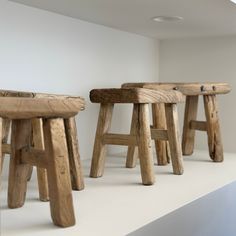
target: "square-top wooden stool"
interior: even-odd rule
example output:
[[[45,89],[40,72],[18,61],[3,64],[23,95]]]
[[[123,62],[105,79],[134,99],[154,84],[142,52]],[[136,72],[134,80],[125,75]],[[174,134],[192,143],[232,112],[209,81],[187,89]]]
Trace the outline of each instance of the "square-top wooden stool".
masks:
[[[72,192],[70,176],[68,153],[64,124],[64,120],[75,116],[81,109],[84,105],[80,99],[72,98],[64,99],[28,98],[15,98],[11,97],[7,98],[0,97],[0,137],[2,140],[2,120],[7,119],[12,120],[11,145],[11,152],[8,193],[8,204],[9,208],[16,208],[20,207],[24,204],[27,186],[27,182],[29,171],[33,165],[47,170],[51,214],[54,224],[62,227],[66,227],[74,225],[75,221],[72,197]],[[32,123],[35,118],[42,119],[44,135],[44,142],[45,146],[44,150],[32,146]],[[7,144],[0,143],[0,159],[4,150],[8,149]]]
[[[95,89],[90,92],[90,100],[95,103],[100,103],[100,109],[94,146],[90,176],[93,177],[99,177],[103,175],[106,155],[106,144],[130,146],[128,152],[131,158],[133,157],[135,146],[137,146],[139,154],[142,182],[145,185],[152,185],[155,181],[153,169],[153,162],[151,144],[151,139],[169,140],[170,146],[173,169],[174,173],[179,175],[183,173],[182,158],[181,146],[179,138],[178,119],[176,103],[184,101],[184,97],[179,91],[167,91],[159,90],[157,91],[148,89],[133,88],[129,89]],[[131,133],[127,135],[125,134],[117,134],[109,133],[111,122],[114,104],[122,104],[133,104],[133,111]],[[167,123],[167,129],[150,129],[149,114],[148,105],[159,103],[165,104]],[[132,159],[129,164],[133,166],[137,160]]]
[[[169,90],[173,90],[182,92],[186,97],[185,113],[184,122],[182,142],[182,147],[183,155],[192,155],[194,148],[195,130],[206,131],[208,136],[208,140],[209,154],[211,158],[214,162],[223,162],[223,147],[221,138],[219,117],[218,116],[218,108],[216,96],[229,93],[231,89],[228,83],[212,83],[127,83],[122,85],[123,88],[128,88],[135,87],[158,90],[160,89]],[[165,148],[166,143],[161,143],[157,141],[157,145],[156,146],[158,155],[159,163],[166,164],[168,154]],[[198,104],[199,96],[203,96],[206,120],[207,121],[197,121],[197,116]],[[165,119],[165,114],[162,107],[157,109],[153,109],[154,120],[157,119],[157,125],[160,125],[161,121]],[[162,146],[162,148],[158,147]]]
[[[69,161],[70,165],[71,181],[73,190],[80,190],[84,189],[84,183],[81,164],[80,159],[76,124],[75,117],[64,118],[64,122],[67,144]],[[61,95],[40,93],[26,92],[20,91],[0,90],[0,97],[14,97],[37,98],[60,99],[70,99],[74,97],[65,95]],[[35,148],[39,149],[44,150],[44,136],[43,132],[42,119],[36,118],[31,121],[32,127],[33,137],[32,144]],[[37,167],[37,175],[39,191],[39,197],[41,201],[48,201],[49,198],[46,169]],[[3,133],[2,143],[5,144],[7,143],[10,129],[11,121],[8,119],[3,119]],[[84,104],[81,110],[84,110],[85,103],[83,98],[79,97],[76,97],[77,100],[80,100],[81,104]],[[10,146],[4,150],[5,154],[11,154]],[[2,170],[4,154],[0,161],[0,169]],[[30,179],[32,171],[32,167],[29,171],[29,175],[28,179]]]

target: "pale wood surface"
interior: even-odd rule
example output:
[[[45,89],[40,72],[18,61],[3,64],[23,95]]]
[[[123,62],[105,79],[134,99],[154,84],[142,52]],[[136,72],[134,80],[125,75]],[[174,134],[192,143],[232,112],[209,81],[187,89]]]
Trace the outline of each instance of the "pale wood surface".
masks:
[[[5,154],[9,154],[10,150],[9,149],[7,145],[6,147],[6,142],[7,144],[9,134],[11,121],[7,119],[2,119],[2,121],[0,130],[2,133],[1,132],[1,137],[0,141],[2,138],[2,148],[0,150],[2,150],[1,158],[0,163],[0,175],[1,177],[2,167],[3,169],[4,158]]]
[[[148,104],[139,104],[137,109],[138,109],[137,135],[140,166],[141,170],[142,182],[145,185],[151,185],[155,183],[155,179],[153,167],[154,164],[153,161],[151,142],[151,137],[149,115]]]
[[[32,148],[22,148],[21,151],[22,154],[21,159],[21,163],[24,164],[29,164],[31,166],[37,166],[39,170],[40,169],[46,169],[48,164],[48,163],[45,157],[45,151],[40,150]]]
[[[21,163],[21,156],[22,158],[21,148],[26,147],[30,145],[31,123],[29,120],[12,120],[12,126],[11,145],[12,149],[10,162],[10,166],[8,186],[8,204],[9,208],[16,208],[20,207],[24,204],[27,186],[27,182],[28,174],[30,169],[30,165]]]
[[[2,153],[5,154],[11,154],[11,145],[9,144],[2,144]]]
[[[171,155],[171,158],[173,169],[174,174],[179,175],[183,174],[184,169],[183,168],[183,162],[181,145],[180,138],[179,126],[178,122],[178,118],[177,105],[175,104],[166,104],[165,107],[166,111],[167,125],[167,129],[169,142]]]
[[[182,143],[182,147],[183,155],[190,155],[193,153],[194,149],[195,133],[195,129],[191,129],[190,124],[191,121],[197,119],[198,103],[198,96],[187,96],[186,101],[185,109],[184,122],[183,130]]]
[[[43,124],[42,119],[37,118],[32,120],[33,136],[33,145],[35,149],[41,150],[45,150],[44,139],[43,128]],[[47,176],[47,172],[45,168],[43,168],[37,167],[37,176],[39,192],[39,199],[42,201],[48,201],[49,199],[49,194]]]
[[[136,165],[138,157],[138,148],[134,145],[129,145],[128,148],[127,152],[126,165],[127,168],[134,168]],[[138,115],[138,104],[134,104],[133,107],[132,120],[131,122],[130,135],[137,135]]]
[[[133,146],[137,145],[137,142],[136,135],[119,134],[114,134],[110,133],[108,134],[104,134],[102,138],[102,142],[103,144],[118,145],[122,145],[127,146],[131,145]]]
[[[72,189],[75,190],[83,190],[84,188],[84,182],[82,168],[80,158],[79,150],[79,146],[77,132],[76,122],[75,117],[70,117],[72,118],[66,119],[64,120],[66,136],[68,149],[69,155],[69,160],[71,177]]]
[[[184,97],[179,91],[154,90],[138,88],[134,88],[120,89],[110,88],[112,89],[95,89],[91,91],[90,92],[90,100],[95,103],[173,103],[182,102],[184,101]]]
[[[75,219],[73,206],[72,191],[70,177],[69,162],[68,157],[68,153],[65,134],[64,123],[63,119],[49,119],[45,121],[43,128],[45,136],[45,148],[46,156],[48,163],[47,171],[48,175],[49,192],[50,202],[51,214],[54,224],[62,227],[66,227],[71,226],[75,224]]]
[[[211,158],[214,162],[221,162],[224,160],[223,153],[223,147],[221,138],[220,125],[218,114],[218,108],[217,104],[216,97],[215,95],[210,95],[208,96],[204,96],[204,102],[205,112],[207,124],[208,144],[209,148],[209,154]]]
[[[84,107],[84,103],[82,103],[80,99],[75,98],[61,99],[35,98],[27,98],[5,97],[0,97],[0,116],[4,118],[15,119],[26,119],[44,117],[44,118],[49,117],[61,117],[66,118],[74,116]]]
[[[190,128],[193,129],[200,131],[207,131],[207,125],[205,121],[199,121],[191,120],[190,123]]]
[[[84,188],[82,172],[80,165],[79,155],[79,151],[76,142],[78,142],[77,135],[77,131],[71,129],[76,127],[76,125],[70,122],[70,118],[69,118],[65,120],[65,125],[68,124],[68,126],[66,130],[69,153],[69,157],[71,165],[72,182],[72,186],[74,190],[80,190]],[[83,110],[85,106],[85,102],[84,98],[76,96],[76,97],[71,96],[67,95],[49,94],[45,93],[39,93],[19,91],[4,90],[0,90],[0,97],[13,97],[42,98],[51,99],[72,100],[74,99],[81,104],[80,110]],[[49,199],[48,193],[47,180],[46,170],[41,168],[37,168],[37,172],[39,189],[40,200],[45,201]],[[35,141],[37,148],[41,149],[40,145],[43,141],[42,125],[37,125],[37,121],[33,122],[33,126],[35,126],[34,130],[35,136],[34,134],[34,139],[38,139]],[[5,151],[9,151],[9,149],[5,149]],[[31,175],[29,171],[29,179]],[[74,117],[71,118],[73,121]],[[34,120],[39,120],[38,118]],[[74,127],[70,126],[73,125]]]
[[[165,104],[161,103],[159,104],[152,104],[152,110],[153,124],[153,128],[158,129],[162,129],[166,130],[167,129],[166,122],[165,108]],[[158,165],[167,165],[170,157],[168,155],[168,142],[163,140],[158,140],[158,137],[155,137],[155,145],[157,157],[157,161]],[[167,139],[167,135],[166,133],[166,137]],[[152,133],[154,133],[153,130]],[[153,135],[152,136],[154,139]]]
[[[22,91],[4,90],[0,90],[0,97],[23,97],[40,98],[51,98],[62,99],[73,98],[80,99],[82,103],[86,104],[85,103],[85,99],[81,97],[77,96],[64,95],[56,94],[41,93],[29,92]]]
[[[0,192],[1,190],[1,181],[2,169],[3,155],[4,155],[2,151],[0,151]],[[0,140],[4,139],[3,138],[3,120],[4,119],[0,118]],[[0,142],[0,150],[2,150],[2,142]]]
[[[168,136],[167,129],[161,129],[151,128],[151,135],[152,139],[157,140],[163,141],[167,141],[168,140]]]
[[[103,175],[105,162],[106,150],[106,145],[102,142],[102,138],[104,134],[108,133],[110,129],[112,116],[114,105],[115,104],[101,104],[100,109],[97,126],[97,129],[95,137],[92,160],[90,172],[90,177],[94,177],[95,178],[100,177]]]
[[[177,90],[181,92],[185,95],[193,96],[194,95],[200,95],[221,94],[226,94],[230,92],[231,91],[230,84],[226,83],[204,82],[202,83],[127,83],[122,85],[123,88],[138,88],[136,87],[143,88],[152,89],[161,90],[159,89],[168,90]]]

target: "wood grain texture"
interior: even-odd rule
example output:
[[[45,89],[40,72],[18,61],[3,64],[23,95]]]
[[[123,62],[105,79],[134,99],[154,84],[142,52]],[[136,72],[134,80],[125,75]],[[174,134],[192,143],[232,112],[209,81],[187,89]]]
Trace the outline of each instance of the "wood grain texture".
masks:
[[[166,121],[165,108],[165,104],[161,103],[159,104],[152,104],[152,110],[153,124],[153,128],[156,129],[162,129],[166,130],[167,128]],[[168,150],[167,152],[168,146],[168,142],[166,141],[156,139],[159,137],[155,137],[155,145],[157,157],[157,163],[162,166],[168,164],[169,157],[168,156]]]
[[[149,119],[149,115],[148,104],[140,104],[139,103],[138,108],[137,137],[138,142],[138,146],[140,165],[141,170],[142,182],[145,185],[151,185],[155,183],[155,179],[153,167],[154,164],[153,161],[151,142],[151,136]]]
[[[45,150],[44,140],[43,127],[43,123],[42,119],[37,118],[32,120],[33,136],[33,145],[35,149],[40,150]],[[39,192],[39,199],[42,201],[49,201],[49,194],[48,185],[47,174],[47,170],[44,168],[37,167],[37,176]]]
[[[27,98],[5,97],[0,97],[0,116],[4,118],[13,119],[27,119],[45,117],[43,118],[50,117],[59,117],[68,118],[76,115],[81,109],[84,105],[80,99],[73,98],[63,99],[59,99],[37,98]]]
[[[192,129],[190,126],[190,122],[197,119],[198,103],[198,96],[187,96],[186,101],[185,109],[184,122],[183,130],[182,143],[182,147],[183,155],[192,155],[193,151],[194,151],[195,133],[195,129]]]
[[[2,151],[0,151],[0,192],[1,190],[1,180],[2,170],[3,156],[4,155]],[[3,120],[4,119],[0,118],[0,140],[4,139],[3,138]],[[2,150],[2,142],[0,142],[0,150]]]
[[[72,188],[74,190],[83,190],[84,188],[84,181],[81,162],[80,160],[79,147],[79,146],[76,123],[75,117],[70,117],[72,118],[66,119],[64,120],[65,128],[67,143],[69,154],[69,159],[70,169]]]
[[[20,207],[24,204],[27,186],[27,182],[28,174],[30,169],[30,165],[21,163],[21,158],[22,154],[20,149],[24,147],[30,146],[31,124],[30,120],[13,120],[12,123],[12,127],[11,144],[12,150],[10,162],[9,178],[8,185],[8,204],[9,208],[16,208]]]
[[[112,116],[114,104],[101,104],[100,109],[98,120],[96,133],[93,151],[92,161],[91,166],[90,173],[90,177],[94,177],[95,178],[100,177],[103,175],[105,162],[106,150],[106,145],[102,142],[102,138],[104,134],[108,133],[110,129]]]
[[[40,98],[44,98],[63,99],[74,98],[79,99],[85,106],[85,99],[81,97],[77,96],[64,95],[58,94],[39,93],[31,92],[20,91],[6,90],[0,90],[0,97],[17,97]],[[85,107],[81,108],[83,110],[84,108]]]
[[[207,123],[204,121],[199,121],[191,120],[190,123],[190,129],[192,129],[200,131],[207,131]]]
[[[175,104],[166,104],[165,107],[166,111],[167,125],[168,136],[170,148],[172,165],[174,174],[179,175],[183,174],[184,170],[183,167],[182,148],[181,150],[180,134],[179,129],[178,118],[177,105]]]
[[[134,145],[129,145],[128,147],[126,161],[126,167],[129,168],[134,168],[136,165],[138,157],[138,148]],[[138,104],[134,104],[133,107],[132,120],[131,122],[130,135],[137,135],[138,115]]]
[[[230,85],[227,83],[222,83],[208,82],[206,83],[127,83],[122,85],[122,88],[142,88],[158,90],[162,89],[165,90],[174,90],[182,92],[185,95],[193,96],[196,95],[200,95],[221,94],[226,94],[230,92],[231,90]]]
[[[8,137],[9,137],[10,127],[11,121],[7,119],[2,119],[1,122],[1,127],[0,129],[1,133],[1,137],[0,141],[2,138],[2,148],[0,150],[2,150],[1,158],[0,163],[0,175],[1,177],[2,167],[3,169],[4,158],[5,154],[9,154],[9,150],[10,151],[7,145]]]
[[[184,101],[184,97],[181,93],[176,91],[156,90],[144,89],[140,88],[118,89],[113,88],[111,89],[95,89],[91,91],[90,92],[90,100],[95,103],[173,103],[182,102]]]
[[[11,145],[9,144],[2,144],[2,153],[5,154],[11,154]]]
[[[132,145],[136,145],[137,147],[137,142],[136,135],[119,134],[107,133],[109,134],[104,134],[102,138],[102,143],[105,144],[127,146]]]
[[[54,224],[62,227],[66,227],[71,226],[75,224],[75,219],[73,205],[72,192],[70,176],[69,164],[68,157],[68,153],[65,134],[64,123],[63,119],[48,119],[44,121],[44,127],[45,148],[46,156],[48,163],[47,171],[48,175],[49,193],[50,202],[51,214]]]
[[[220,125],[218,114],[218,108],[217,104],[216,97],[215,95],[211,95],[207,96],[204,96],[204,103],[206,119],[207,127],[208,140],[209,154],[211,158],[214,162],[221,162],[224,160],[223,151],[223,147],[221,138]]]

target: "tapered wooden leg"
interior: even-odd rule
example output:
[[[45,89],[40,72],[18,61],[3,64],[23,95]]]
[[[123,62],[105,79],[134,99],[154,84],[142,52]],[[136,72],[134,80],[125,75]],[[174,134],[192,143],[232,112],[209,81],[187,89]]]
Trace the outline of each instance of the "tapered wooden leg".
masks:
[[[31,126],[31,122],[28,120],[14,120],[12,122],[12,126],[11,149],[11,156],[10,163],[8,193],[8,204],[9,208],[16,208],[20,207],[24,204],[27,186],[27,182],[28,174],[30,169],[30,165],[21,163],[21,153],[20,148],[26,147],[30,145]]]
[[[195,132],[195,130],[190,128],[190,124],[191,120],[196,120],[197,116],[198,104],[198,96],[187,96],[186,99],[185,112],[184,121],[183,132],[182,143],[182,147],[183,155],[192,155],[194,150]]]
[[[205,95],[204,98],[204,102],[205,112],[207,124],[208,144],[209,148],[209,154],[211,158],[214,162],[222,162],[224,158],[223,155],[223,146],[221,138],[220,126],[218,114],[218,108],[216,99],[216,95]]]
[[[50,205],[51,210],[51,214],[54,224],[62,227],[66,227],[71,226],[75,224],[75,219],[73,205],[72,192],[69,167],[68,153],[65,134],[64,123],[63,119],[48,119],[44,121],[45,149],[46,156],[48,163],[47,169],[49,189]]]
[[[177,105],[175,104],[166,104],[165,108],[166,108],[167,129],[168,134],[169,146],[170,144],[171,157],[173,169],[174,174],[179,175],[183,174],[183,166],[182,153],[181,146],[179,129],[178,118]]]
[[[127,154],[126,165],[127,168],[134,168],[136,166],[138,157],[138,150],[137,146],[128,146],[128,150]],[[133,108],[132,120],[131,125],[130,134],[132,135],[136,135],[137,130],[138,112],[137,105],[134,105]]]
[[[149,115],[148,104],[134,104],[137,108],[138,114],[137,135],[138,146],[140,163],[141,173],[142,177],[142,181],[144,185],[151,185],[155,183],[155,178],[153,168],[153,160],[151,142],[151,135],[150,128]]]
[[[32,120],[33,134],[33,144],[34,148],[41,150],[45,150],[44,140],[43,127],[42,119],[34,119]],[[41,201],[48,201],[49,199],[49,193],[48,186],[47,173],[46,169],[41,168],[37,167],[37,176],[39,192],[39,197]]]
[[[81,163],[80,161],[79,146],[77,134],[77,129],[76,124],[75,117],[71,117],[73,118],[66,119],[64,120],[65,126],[66,135],[67,143],[69,154],[70,171],[71,175],[72,187],[73,190],[80,190],[84,189],[84,180],[83,176]]]
[[[103,143],[102,140],[102,136],[109,131],[111,124],[112,115],[114,104],[101,104],[99,115],[95,140],[93,152],[92,161],[90,172],[90,177],[94,177],[95,178],[100,177],[103,175],[105,162],[106,151],[106,147]]]
[[[166,105],[158,103],[160,104],[152,104],[152,108],[153,124],[153,128],[160,129],[166,129],[166,123],[165,110],[165,106]],[[155,140],[155,145],[157,156],[157,161],[158,165],[164,166],[162,165],[167,165],[170,158],[169,155],[168,148],[168,143],[167,141],[159,140]]]

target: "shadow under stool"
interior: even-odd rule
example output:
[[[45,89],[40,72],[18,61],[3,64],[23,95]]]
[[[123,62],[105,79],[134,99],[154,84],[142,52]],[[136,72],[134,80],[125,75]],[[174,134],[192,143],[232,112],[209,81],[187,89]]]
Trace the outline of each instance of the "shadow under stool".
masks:
[[[180,92],[176,91],[153,90],[140,88],[120,89],[115,89],[95,89],[90,92],[90,98],[91,102],[100,104],[100,109],[97,126],[90,173],[90,176],[95,178],[103,176],[106,154],[106,145],[121,145],[128,146],[130,155],[134,152],[135,147],[137,146],[139,155],[142,180],[143,185],[150,185],[154,184],[155,180],[153,168],[153,161],[151,145],[151,139],[169,140],[172,162],[174,175],[175,174],[179,175],[183,173],[182,156],[181,146],[178,125],[178,117],[176,103],[184,101],[184,97]],[[113,109],[115,104],[133,104],[132,128],[130,134],[119,134],[109,133],[111,124]],[[168,129],[150,129],[149,112],[149,104],[158,104],[160,103],[165,105],[167,125]]]
[[[75,190],[80,190],[84,189],[84,182],[80,160],[77,132],[75,117],[64,118],[64,123],[65,129],[69,160],[71,177],[72,189]],[[63,100],[74,98],[66,95],[60,95],[40,93],[26,92],[20,91],[0,90],[0,97],[32,98],[62,99]],[[31,120],[33,137],[32,140],[32,144],[36,149],[45,150],[44,138],[43,125],[43,120],[40,118],[35,118]],[[39,197],[41,201],[48,201],[49,199],[47,175],[47,171],[43,168],[37,167],[37,176],[39,191]],[[3,119],[3,125],[2,136],[3,134],[2,143],[7,144],[8,138],[10,132],[11,120],[7,119]],[[11,155],[11,145],[5,145],[2,153]],[[81,105],[81,110],[84,110],[85,103],[83,98],[79,97],[76,97],[77,101],[81,100],[80,101]],[[30,170],[29,168],[28,180],[30,180],[33,168],[32,166]],[[0,170],[2,170],[4,155],[0,161]]]
[[[213,83],[127,83],[122,85],[122,88],[142,88],[158,90],[160,89],[165,90],[173,90],[182,92],[186,97],[186,102],[185,109],[183,133],[182,142],[182,147],[183,155],[192,155],[194,150],[195,132],[196,130],[203,131],[207,132],[208,140],[209,154],[211,158],[214,162],[223,162],[223,147],[221,138],[220,125],[218,113],[217,95],[227,94],[231,91],[229,84],[225,83],[217,83],[211,82]],[[168,163],[168,144],[167,142],[160,141],[156,140],[156,147],[158,162],[160,165],[164,165]],[[154,105],[152,109],[153,115],[153,125],[157,127],[161,125],[166,125],[162,123],[165,119],[165,112],[163,108],[164,107],[163,103],[158,105]],[[198,104],[199,96],[203,96],[204,106],[206,121],[198,121],[197,116]]]

